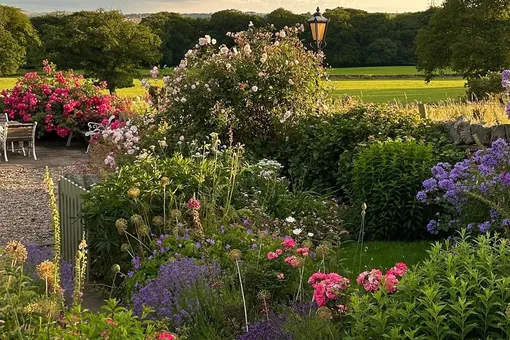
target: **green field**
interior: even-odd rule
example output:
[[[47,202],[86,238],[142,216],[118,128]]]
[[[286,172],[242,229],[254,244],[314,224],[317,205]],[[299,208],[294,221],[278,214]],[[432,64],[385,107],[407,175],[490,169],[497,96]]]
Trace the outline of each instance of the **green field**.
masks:
[[[383,66],[381,67],[363,67],[341,68],[333,68],[328,71],[329,74],[334,75],[416,75],[421,74],[416,68],[415,66]]]
[[[365,102],[372,102],[376,103],[391,102],[409,103],[417,101],[428,102],[436,102],[448,99],[455,99],[461,96],[465,93],[464,82],[461,78],[436,78],[427,84],[421,79],[344,79],[331,81],[329,87],[334,95],[338,97],[346,95],[358,97]],[[366,75],[371,74],[386,75],[390,76],[395,74],[402,75],[417,74],[416,68],[412,66],[401,66],[399,67],[378,67],[331,69],[334,74]],[[122,97],[130,97],[145,96],[145,90],[141,85],[139,80],[135,80],[135,86],[131,88],[127,88],[117,90],[118,95]],[[0,78],[0,90],[13,87],[16,81],[16,77]]]
[[[335,96],[342,96],[346,95],[358,97],[365,102],[372,102],[376,103],[391,102],[397,101],[403,103],[409,103],[417,101],[428,102],[436,102],[452,98],[457,98],[461,96],[465,93],[464,80],[460,79],[443,79],[440,78],[432,80],[428,85],[424,80],[418,79],[402,79],[396,80],[392,79],[364,80],[340,80],[331,82],[330,88]]]

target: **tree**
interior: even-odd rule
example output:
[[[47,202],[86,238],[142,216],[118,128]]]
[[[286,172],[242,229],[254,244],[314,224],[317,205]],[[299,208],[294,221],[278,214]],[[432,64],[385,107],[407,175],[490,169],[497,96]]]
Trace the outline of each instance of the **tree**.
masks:
[[[0,5],[0,75],[6,75],[15,73],[18,69],[25,61],[27,50],[27,46],[32,43],[40,43],[37,34],[26,15],[16,8]]]
[[[218,44],[225,44],[232,45],[232,39],[226,36],[226,33],[231,32],[239,32],[247,29],[251,20],[255,27],[260,27],[266,24],[265,20],[260,16],[253,14],[245,13],[238,10],[222,10],[212,14],[207,26],[207,34],[218,40]]]
[[[35,42],[31,43],[27,48],[27,61],[25,67],[30,68],[36,68],[41,67],[43,60],[47,59],[52,61],[63,68],[69,68],[69,62],[62,50],[60,48],[65,38],[65,30],[62,29],[65,24],[67,15],[63,12],[56,12],[45,15],[32,17],[29,19],[34,28],[38,33],[41,43]]]
[[[109,91],[114,93],[116,88],[133,86],[133,78],[137,77],[136,67],[145,66],[159,62],[161,39],[151,31],[149,27],[124,20],[123,15],[117,11],[107,11],[99,10],[94,12],[84,11],[75,13],[66,17],[65,30],[61,46],[62,55],[68,60],[71,66],[85,71],[86,76],[95,78],[101,81],[106,81]]]
[[[158,35],[162,42],[161,47],[162,58],[159,64],[177,66],[183,58],[186,52],[195,45],[202,32],[204,25],[204,20],[185,17],[177,13],[161,12],[150,15],[143,19],[141,24],[150,28],[154,33]]]
[[[437,72],[449,67],[467,78],[471,78],[486,74],[491,71],[499,71],[510,64],[510,0],[446,0],[443,6],[433,15],[427,28],[421,30],[416,38],[418,62],[418,68],[424,71],[429,79]]]
[[[278,8],[265,16],[265,21],[270,24],[274,24],[276,28],[281,29],[287,26],[293,26],[297,24],[305,24],[309,16],[302,14],[295,14],[288,10],[282,8]]]

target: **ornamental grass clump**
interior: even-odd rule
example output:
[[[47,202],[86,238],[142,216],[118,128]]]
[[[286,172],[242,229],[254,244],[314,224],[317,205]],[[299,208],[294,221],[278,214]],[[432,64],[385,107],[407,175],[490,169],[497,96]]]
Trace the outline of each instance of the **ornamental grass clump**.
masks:
[[[497,139],[489,148],[476,151],[471,157],[453,165],[444,162],[436,164],[431,170],[433,177],[426,179],[423,183],[423,189],[416,194],[417,199],[436,208],[436,217],[428,222],[427,229],[431,234],[450,233],[456,229],[464,228],[483,233],[493,230],[506,230],[510,223],[510,206],[507,199],[510,192],[510,174],[509,170],[510,152],[510,145],[502,139]]]

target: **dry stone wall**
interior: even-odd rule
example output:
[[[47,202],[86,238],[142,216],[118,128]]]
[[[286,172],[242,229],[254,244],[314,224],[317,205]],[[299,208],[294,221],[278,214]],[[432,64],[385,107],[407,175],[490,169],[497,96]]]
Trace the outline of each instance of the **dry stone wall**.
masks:
[[[482,145],[489,145],[494,141],[501,138],[510,141],[510,124],[504,124],[489,126],[482,124],[472,123],[460,117],[457,121],[445,123],[448,128],[450,140],[458,145],[470,145],[477,144],[474,137],[475,135]]]

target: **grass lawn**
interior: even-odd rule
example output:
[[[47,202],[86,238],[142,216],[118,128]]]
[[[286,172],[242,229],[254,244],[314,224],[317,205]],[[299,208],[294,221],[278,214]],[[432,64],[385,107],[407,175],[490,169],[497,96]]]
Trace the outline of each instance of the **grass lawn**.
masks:
[[[398,101],[405,103],[417,101],[430,102],[435,102],[452,98],[454,99],[464,94],[465,90],[463,86],[465,82],[461,79],[442,79],[438,78],[427,84],[422,79],[401,79],[397,80],[389,79],[367,80],[339,80],[330,82],[330,88],[332,89],[333,95],[338,96],[348,95],[361,98],[364,102],[371,102],[378,103]],[[145,95],[145,90],[141,85],[139,79],[134,79],[135,86],[130,88],[118,89],[117,94],[121,97],[136,97]],[[17,77],[0,78],[0,90],[12,88],[16,81]],[[161,79],[157,83],[162,84]]]
[[[332,75],[410,75],[423,74],[417,70],[415,66],[383,66],[381,67],[363,67],[341,68],[334,68],[330,69],[328,73]]]
[[[419,79],[405,79],[395,80],[391,79],[377,80],[344,80],[332,81],[330,86],[335,96],[340,96],[347,95],[361,98],[364,102],[371,102],[378,103],[398,101],[402,103],[407,103],[416,101],[431,102],[436,102],[451,98],[455,99],[465,94],[464,79],[453,79],[434,79],[428,84]]]
[[[354,280],[361,271],[377,268],[384,272],[388,269],[392,267],[398,262],[403,262],[410,266],[418,263],[428,257],[427,251],[431,248],[431,241],[409,242],[368,242],[364,244],[361,254],[361,268],[360,266],[359,255],[360,251],[358,248],[358,256],[356,256],[356,250],[358,245],[355,241],[346,243],[342,246],[330,264],[339,274],[343,274]]]

